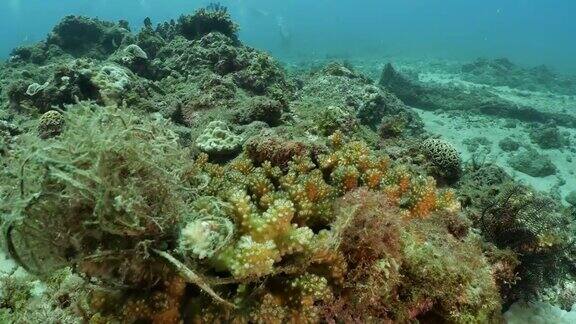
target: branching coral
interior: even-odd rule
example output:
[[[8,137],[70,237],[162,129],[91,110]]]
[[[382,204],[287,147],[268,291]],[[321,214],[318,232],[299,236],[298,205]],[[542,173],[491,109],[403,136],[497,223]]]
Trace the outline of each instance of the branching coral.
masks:
[[[363,142],[346,142],[338,132],[332,138],[332,148],[319,156],[297,155],[282,168],[271,163],[266,157],[274,158],[276,150],[283,150],[278,146],[270,146],[268,154],[254,155],[255,161],[240,157],[225,166],[207,163],[205,157],[200,157],[189,171],[185,179],[191,184],[201,185],[200,195],[212,196],[211,201],[220,201],[214,215],[226,215],[234,222],[236,230],[233,238],[225,247],[216,249],[207,262],[218,271],[231,273],[231,281],[245,283],[244,289],[255,289],[254,283],[263,280],[271,281],[262,292],[256,291],[258,303],[250,302],[250,315],[263,320],[272,314],[287,319],[294,319],[298,310],[304,312],[301,307],[306,306],[307,320],[318,321],[325,311],[319,304],[332,302],[332,290],[347,287],[356,280],[367,280],[365,290],[384,289],[385,280],[400,280],[396,274],[400,264],[393,260],[382,260],[387,254],[400,258],[400,224],[411,220],[428,218],[433,211],[457,212],[458,204],[450,192],[438,192],[432,179],[414,176],[402,166],[392,166],[388,158],[373,153]],[[390,219],[380,219],[379,213],[371,214],[373,218],[357,224],[354,229],[365,232],[365,238],[348,230],[352,215],[356,215],[356,201],[352,198],[341,203],[340,213],[333,208],[338,197],[357,190],[382,195],[381,207],[361,207],[377,211],[390,210]],[[274,286],[292,276],[312,276],[316,276],[314,287],[328,283],[330,293],[320,293],[314,298],[296,295],[290,299],[275,291]],[[385,303],[384,295],[390,298],[395,294],[391,291],[366,297],[365,303],[370,303],[367,307],[379,307],[373,303]],[[364,272],[377,269],[388,274],[374,278]],[[246,303],[242,293],[236,292],[233,299]],[[193,222],[186,226],[197,228],[198,223]],[[185,250],[183,255],[195,257]],[[233,318],[243,315],[228,314]],[[313,292],[326,290],[318,288]]]

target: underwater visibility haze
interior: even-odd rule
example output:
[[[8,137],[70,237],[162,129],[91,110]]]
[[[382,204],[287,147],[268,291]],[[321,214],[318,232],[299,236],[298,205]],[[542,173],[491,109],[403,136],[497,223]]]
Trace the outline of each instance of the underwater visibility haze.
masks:
[[[399,1],[180,1],[71,1],[12,0],[0,2],[0,102],[0,323],[576,323],[576,59],[574,3],[569,1]]]

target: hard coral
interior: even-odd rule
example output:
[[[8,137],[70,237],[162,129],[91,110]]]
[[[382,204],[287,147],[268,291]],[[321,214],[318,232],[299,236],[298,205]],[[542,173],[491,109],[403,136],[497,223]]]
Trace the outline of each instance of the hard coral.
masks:
[[[236,153],[240,150],[242,143],[242,138],[230,131],[226,123],[222,121],[216,120],[208,124],[205,129],[195,142],[198,148],[209,155],[214,158],[221,158],[228,157]]]
[[[49,138],[54,137],[61,134],[63,130],[65,123],[64,117],[57,111],[52,110],[47,112],[42,115],[39,121],[38,128],[38,134],[40,138],[45,139]]]
[[[424,141],[421,145],[421,150],[429,160],[434,169],[434,172],[442,177],[452,180],[456,179],[460,176],[461,170],[461,161],[459,153],[453,145],[441,139],[430,138]]]

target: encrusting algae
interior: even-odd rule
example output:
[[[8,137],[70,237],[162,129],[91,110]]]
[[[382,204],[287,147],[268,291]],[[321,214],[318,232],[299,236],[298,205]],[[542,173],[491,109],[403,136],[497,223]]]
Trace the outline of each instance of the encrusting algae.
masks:
[[[449,143],[427,136],[416,117],[396,96],[350,68],[336,63],[310,74],[299,88],[271,57],[242,45],[236,35],[238,29],[224,7],[214,5],[154,29],[148,19],[139,35],[133,36],[125,26],[79,17],[68,17],[56,27],[48,42],[16,51],[20,56],[5,74],[42,63],[49,66],[48,80],[15,80],[1,98],[19,126],[2,131],[0,208],[5,251],[19,266],[12,274],[0,277],[0,321],[23,324],[41,317],[52,323],[301,323],[400,322],[492,323],[501,321],[502,307],[518,299],[518,292],[545,285],[531,275],[542,274],[535,258],[541,256],[564,267],[571,254],[565,233],[551,231],[553,225],[568,220],[555,208],[553,221],[535,215],[550,202],[526,189],[495,191],[490,178],[505,179],[487,167],[465,168],[456,150]],[[92,37],[76,48],[67,38],[68,32],[80,26],[93,31]],[[509,225],[526,234],[513,242],[505,239]],[[333,90],[348,87],[358,92],[350,99]],[[23,91],[29,84],[44,84],[27,96]],[[32,280],[43,287],[37,295],[32,294]],[[116,49],[101,45],[113,38]]]

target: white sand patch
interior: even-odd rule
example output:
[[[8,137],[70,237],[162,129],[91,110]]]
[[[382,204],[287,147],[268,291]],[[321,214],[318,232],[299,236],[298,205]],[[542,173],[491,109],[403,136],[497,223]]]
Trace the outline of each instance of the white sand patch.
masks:
[[[470,161],[474,154],[469,152],[465,140],[483,136],[491,142],[485,155],[487,162],[492,162],[502,167],[514,178],[533,186],[538,190],[548,192],[557,187],[563,199],[571,190],[576,190],[576,153],[568,149],[542,149],[531,143],[528,133],[527,124],[520,122],[515,122],[517,126],[513,128],[506,127],[510,120],[480,115],[460,115],[453,113],[424,111],[419,109],[414,109],[421,117],[425,124],[426,131],[437,134],[454,144],[461,153],[464,161]],[[508,158],[515,153],[504,152],[497,144],[506,137],[510,137],[525,146],[529,146],[548,156],[556,166],[558,170],[556,175],[549,176],[541,178],[533,177],[513,169],[508,163]],[[576,130],[564,128],[559,129],[569,133],[572,147],[576,144]]]

